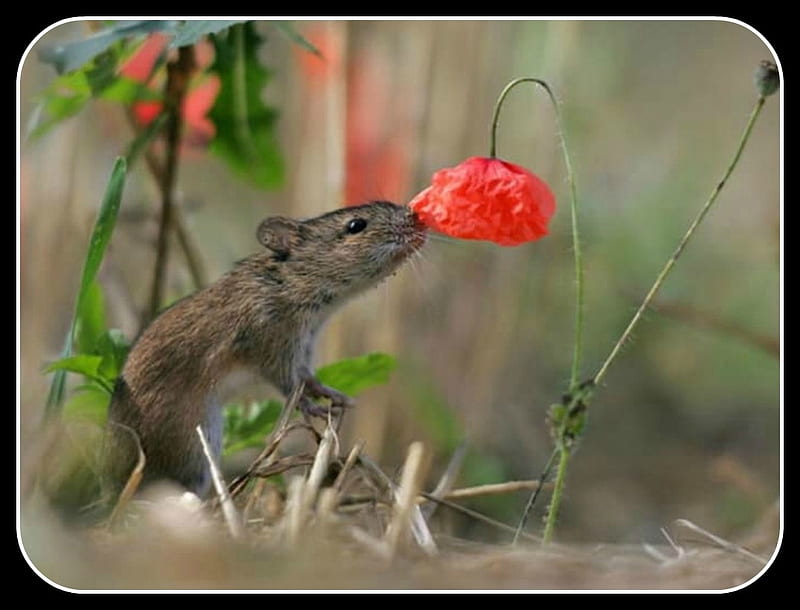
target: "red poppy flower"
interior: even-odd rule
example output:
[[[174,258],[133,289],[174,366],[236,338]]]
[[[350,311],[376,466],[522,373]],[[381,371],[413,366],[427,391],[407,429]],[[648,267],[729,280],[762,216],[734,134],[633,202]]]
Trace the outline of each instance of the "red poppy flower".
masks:
[[[435,230],[448,235],[464,239],[488,240],[501,245],[516,245],[541,238],[548,233],[548,223],[555,210],[555,199],[547,184],[525,168],[496,158],[472,157],[452,168],[445,168],[435,173],[430,187],[418,194],[409,204],[423,223]]]

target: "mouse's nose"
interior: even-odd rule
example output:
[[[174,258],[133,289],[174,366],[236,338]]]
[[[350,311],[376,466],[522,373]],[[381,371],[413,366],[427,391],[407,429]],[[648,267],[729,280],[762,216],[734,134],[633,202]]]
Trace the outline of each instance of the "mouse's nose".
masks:
[[[421,231],[425,231],[428,227],[422,221],[418,215],[414,210],[409,207],[407,210],[407,214],[411,225],[414,230]]]

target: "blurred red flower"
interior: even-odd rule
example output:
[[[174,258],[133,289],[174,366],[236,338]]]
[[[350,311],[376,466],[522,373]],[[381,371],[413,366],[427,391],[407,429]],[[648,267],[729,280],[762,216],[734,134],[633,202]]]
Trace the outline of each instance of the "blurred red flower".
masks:
[[[182,113],[186,126],[185,139],[188,144],[202,147],[216,135],[215,127],[207,116],[214,103],[220,88],[219,78],[214,74],[205,74],[193,80],[183,101]],[[160,90],[164,75],[160,73],[152,76],[150,83],[146,83],[156,61],[169,42],[169,36],[159,33],[155,33],[150,35],[137,51],[120,70],[121,75],[146,84],[155,90]],[[145,126],[155,119],[161,111],[163,104],[159,101],[144,101],[134,103],[132,110],[138,123]],[[209,43],[200,40],[195,46],[197,64],[201,72],[210,65],[213,59],[213,51]]]
[[[322,58],[295,44],[299,70],[306,92],[303,111],[309,129],[329,129],[331,123],[340,121],[340,103],[344,102],[344,184],[340,198],[350,206],[371,199],[401,200],[406,198],[411,177],[411,152],[414,148],[415,129],[413,95],[405,85],[397,82],[393,75],[393,57],[387,48],[360,43],[347,47],[347,27],[340,22],[304,23],[300,32],[321,52]]]
[[[452,168],[446,168],[435,172],[429,187],[417,195],[409,204],[423,223],[435,230],[450,236],[465,239],[487,240],[502,245],[516,245],[541,238],[548,233],[548,223],[555,210],[555,199],[547,184],[525,168],[496,158],[472,157]]]

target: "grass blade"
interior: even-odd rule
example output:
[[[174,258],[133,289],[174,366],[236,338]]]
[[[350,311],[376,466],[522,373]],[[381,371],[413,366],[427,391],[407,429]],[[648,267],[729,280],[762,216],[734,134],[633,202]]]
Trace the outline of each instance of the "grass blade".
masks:
[[[62,359],[71,356],[77,320],[80,316],[84,302],[96,276],[115,225],[121,201],[127,168],[126,158],[118,157],[114,164],[91,236],[81,276],[79,292],[77,296],[75,309],[67,338],[61,354]],[[67,372],[59,369],[55,374],[52,381],[46,407],[46,415],[52,415],[60,410],[63,401],[66,376]]]

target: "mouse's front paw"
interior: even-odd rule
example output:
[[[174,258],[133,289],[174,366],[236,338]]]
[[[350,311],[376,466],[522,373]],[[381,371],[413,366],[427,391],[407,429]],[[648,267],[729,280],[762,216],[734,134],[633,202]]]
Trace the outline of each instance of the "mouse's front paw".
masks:
[[[354,406],[354,402],[352,398],[338,391],[323,384],[313,377],[309,377],[305,381],[304,398],[301,402],[301,410],[308,413],[322,409],[325,414],[328,410],[315,404],[313,399],[328,399],[330,402],[330,410],[339,410]]]

